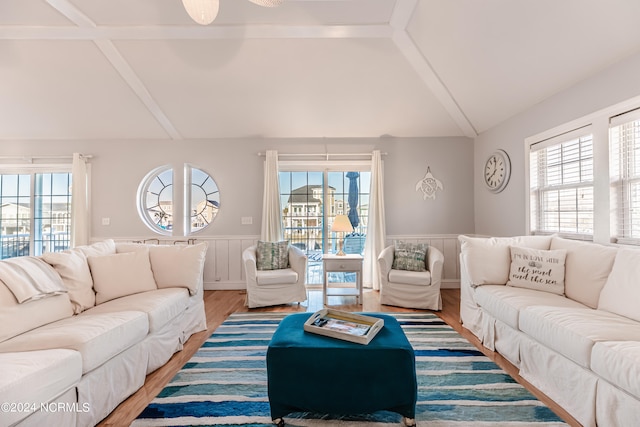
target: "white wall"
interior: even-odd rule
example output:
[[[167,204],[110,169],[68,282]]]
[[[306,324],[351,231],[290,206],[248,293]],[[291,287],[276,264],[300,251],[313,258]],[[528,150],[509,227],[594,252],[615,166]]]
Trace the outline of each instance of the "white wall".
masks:
[[[150,170],[168,163],[179,169],[187,162],[210,173],[216,181],[220,190],[221,209],[213,224],[192,237],[211,241],[205,269],[205,281],[213,288],[239,288],[244,281],[240,260],[241,251],[260,235],[264,158],[257,155],[267,149],[275,149],[282,153],[368,153],[375,149],[384,152],[387,232],[390,237],[433,241],[449,255],[446,279],[453,282],[457,280],[457,234],[474,232],[473,203],[473,140],[466,138],[401,138],[385,137],[370,139],[311,139],[277,140],[256,139],[200,141],[36,141],[0,142],[1,154],[21,156],[56,155],[68,156],[75,151],[91,155],[91,209],[92,239],[140,240],[160,237],[146,227],[138,216],[136,205],[136,192],[141,181]],[[435,200],[424,200],[421,192],[415,190],[416,183],[424,178],[428,166],[445,188],[437,192]],[[241,217],[253,217],[253,225],[241,225]],[[110,218],[110,225],[102,226],[102,218]]]
[[[92,234],[93,239],[156,237],[139,219],[136,207],[136,194],[139,183],[150,170],[165,164],[172,164],[181,169],[183,163],[190,163],[210,173],[216,181],[220,190],[221,207],[217,217],[211,226],[200,232],[200,236],[241,235],[260,235],[263,182],[263,158],[257,154],[271,148],[288,153],[321,153],[328,152],[365,153],[377,149],[387,153],[384,157],[387,222],[388,233],[396,235],[455,234],[473,232],[473,142],[467,138],[426,138],[404,139],[398,138],[354,139],[266,140],[258,139],[211,141],[113,141],[85,142],[63,141],[22,141],[15,143],[0,143],[4,155],[69,155],[75,151],[93,155],[91,162]],[[442,181],[445,190],[437,192],[436,200],[423,200],[422,193],[415,191],[416,183],[424,177],[429,166],[434,176]],[[241,217],[253,217],[253,225],[241,225]],[[110,226],[102,226],[101,218],[110,218]]]
[[[640,95],[640,53],[597,73],[580,83],[544,101],[530,109],[517,115],[480,135],[475,140],[474,164],[475,224],[475,233],[480,234],[502,236],[517,235],[526,233],[525,206],[527,194],[524,171],[524,142],[526,138]],[[491,152],[498,148],[506,150],[511,158],[512,166],[511,181],[502,193],[492,194],[484,186],[482,175],[484,163]]]

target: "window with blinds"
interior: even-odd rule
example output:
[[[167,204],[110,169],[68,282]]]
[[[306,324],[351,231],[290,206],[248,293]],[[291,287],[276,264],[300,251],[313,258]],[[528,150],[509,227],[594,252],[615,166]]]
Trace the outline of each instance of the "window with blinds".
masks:
[[[615,212],[612,216],[613,239],[620,243],[640,245],[640,109],[634,111],[611,118],[610,123],[610,158],[610,165],[612,206]]]
[[[531,145],[530,150],[530,224],[532,233],[537,234],[558,233],[565,236],[589,239],[593,237],[594,217],[593,163],[593,138],[589,126]]]

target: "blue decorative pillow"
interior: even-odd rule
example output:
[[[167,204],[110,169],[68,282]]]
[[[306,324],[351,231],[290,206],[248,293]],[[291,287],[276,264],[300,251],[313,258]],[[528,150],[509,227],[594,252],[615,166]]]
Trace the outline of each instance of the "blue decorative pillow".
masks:
[[[394,243],[395,248],[394,251],[394,258],[392,266],[392,269],[414,271],[426,271],[426,263],[428,244],[424,243],[407,243],[399,241]]]
[[[257,252],[257,270],[268,270],[285,269],[289,267],[289,262],[288,251],[289,241],[271,242],[258,241],[256,253]]]

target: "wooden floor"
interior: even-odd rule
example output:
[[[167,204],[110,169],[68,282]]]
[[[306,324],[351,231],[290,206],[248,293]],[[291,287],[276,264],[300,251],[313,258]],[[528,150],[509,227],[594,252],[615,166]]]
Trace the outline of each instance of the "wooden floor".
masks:
[[[144,386],[115,409],[99,426],[128,426],[191,357],[218,326],[231,314],[237,312],[283,312],[316,311],[323,308],[321,290],[309,290],[309,300],[300,305],[294,304],[250,310],[244,306],[245,291],[206,291],[204,295],[207,319],[207,330],[193,335],[185,345],[182,351],[174,355],[166,365],[147,376]],[[571,426],[579,427],[580,424],[556,404],[520,377],[517,373],[517,369],[501,356],[484,348],[474,336],[460,325],[459,312],[460,292],[456,289],[442,289],[443,310],[435,313],[520,383],[546,404]],[[333,308],[348,311],[381,312],[419,312],[423,311],[380,305],[378,291],[365,290],[363,305],[356,305],[354,297],[329,297],[329,305]]]

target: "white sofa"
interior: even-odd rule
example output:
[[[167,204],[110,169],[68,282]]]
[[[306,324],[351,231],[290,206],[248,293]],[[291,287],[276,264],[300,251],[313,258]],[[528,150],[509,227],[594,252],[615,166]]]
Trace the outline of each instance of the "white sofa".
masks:
[[[93,426],[108,415],[115,407],[143,385],[147,374],[164,365],[192,334],[206,329],[202,281],[206,244],[165,246],[125,244],[108,240],[61,253],[51,253],[38,257],[22,257],[0,261],[0,404],[0,426]]]
[[[497,351],[517,367],[521,376],[543,392],[565,409],[584,426],[637,426],[640,419],[640,250],[628,249],[570,240],[554,236],[523,236],[508,238],[481,238],[460,236],[461,250],[461,321],[487,348]]]

